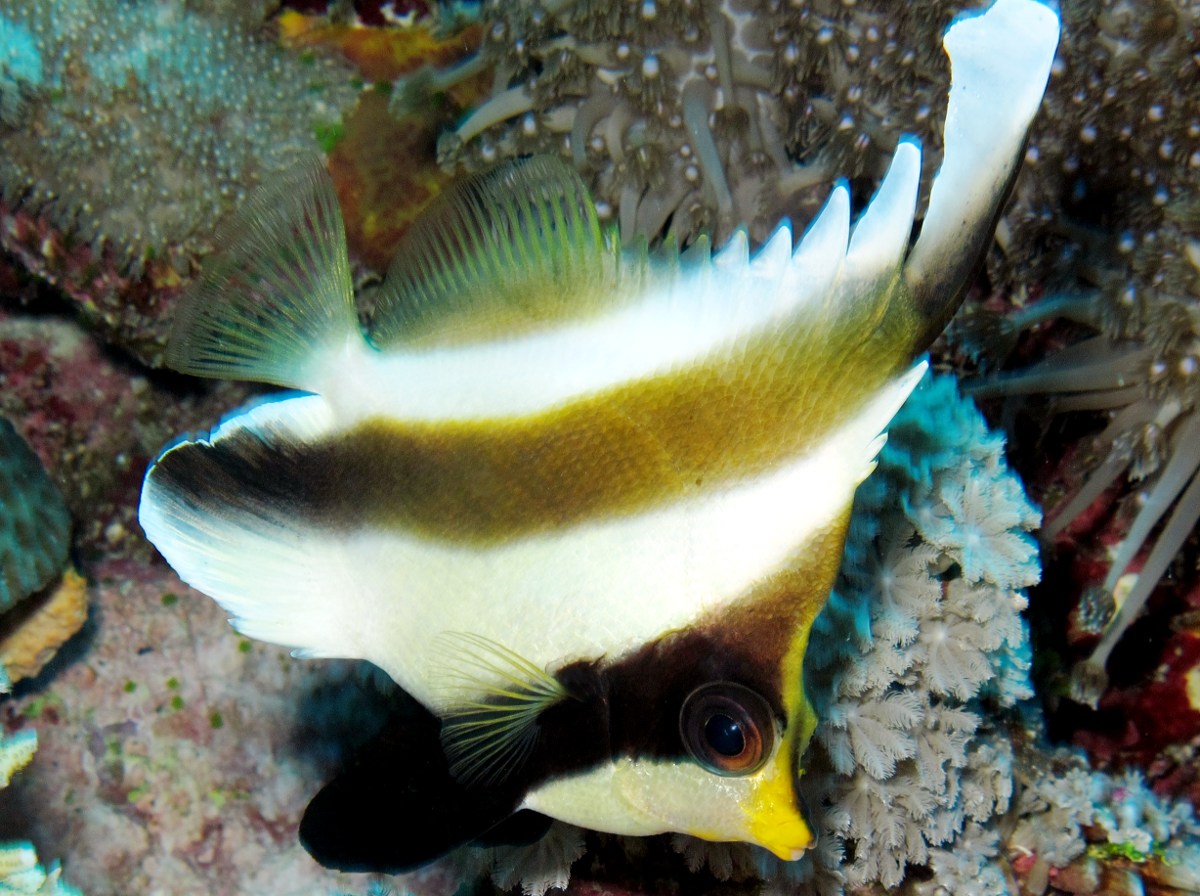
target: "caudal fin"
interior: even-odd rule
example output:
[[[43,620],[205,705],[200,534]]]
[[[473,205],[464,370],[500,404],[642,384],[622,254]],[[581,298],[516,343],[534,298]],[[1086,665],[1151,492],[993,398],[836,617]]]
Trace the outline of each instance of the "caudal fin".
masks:
[[[254,193],[216,235],[216,251],[207,261],[196,284],[180,299],[166,355],[166,364],[182,372],[203,377],[257,381],[314,391],[331,353],[342,350],[349,340],[363,342],[357,320],[342,219],[331,180],[316,158]]]

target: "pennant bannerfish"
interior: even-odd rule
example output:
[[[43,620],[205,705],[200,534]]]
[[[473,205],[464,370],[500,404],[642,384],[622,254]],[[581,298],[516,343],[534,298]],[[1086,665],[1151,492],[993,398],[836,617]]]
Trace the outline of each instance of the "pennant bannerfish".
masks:
[[[459,184],[416,225],[389,271],[368,334],[358,324],[339,209],[327,176],[315,165],[251,200],[220,237],[218,250],[179,309],[167,362],[189,374],[269,382],[301,391],[238,411],[210,434],[169,445],[149,467],[139,510],[143,529],[185,582],[215,598],[245,635],[294,647],[299,656],[366,658],[388,673],[423,709],[392,724],[311,801],[300,830],[305,846],[324,863],[350,869],[398,870],[418,866],[459,845],[544,816],[618,834],[685,833],[712,840],[749,841],[791,860],[813,842],[795,787],[815,720],[800,678],[807,636],[837,573],[853,492],[871,468],[889,421],[925,369],[916,359],[947,322],[990,235],[1047,80],[1059,32],[1056,14],[1035,0],[999,0],[985,12],[957,19],[944,38],[952,69],[943,160],[918,237],[910,246],[922,161],[916,140],[902,139],[880,189],[852,228],[848,186],[840,184],[796,247],[786,222],[752,258],[743,232],[718,251],[627,250],[601,225],[582,181],[566,163],[542,157],[508,164]]]

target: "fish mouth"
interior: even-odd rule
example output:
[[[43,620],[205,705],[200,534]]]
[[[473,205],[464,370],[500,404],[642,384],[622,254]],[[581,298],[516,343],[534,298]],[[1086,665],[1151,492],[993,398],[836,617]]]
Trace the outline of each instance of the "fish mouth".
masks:
[[[807,851],[807,847],[794,848],[765,846],[766,849],[782,860],[788,862],[798,861]]]
[[[767,836],[760,836],[755,838],[754,842],[785,862],[791,862],[799,860],[814,844],[814,839],[806,826],[802,821],[799,825],[793,824],[780,824],[777,837]]]

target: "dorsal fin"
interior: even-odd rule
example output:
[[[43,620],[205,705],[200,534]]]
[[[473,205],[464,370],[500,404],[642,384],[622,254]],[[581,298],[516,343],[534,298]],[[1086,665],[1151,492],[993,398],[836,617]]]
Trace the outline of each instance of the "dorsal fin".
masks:
[[[190,375],[263,382],[315,391],[325,362],[348,343],[361,344],[340,210],[332,182],[319,159],[313,158],[256,191],[215,236],[215,253],[205,262],[199,278],[179,301],[165,359],[168,366]]]
[[[381,348],[398,344],[462,342],[522,329],[564,315],[581,315],[612,302],[616,270],[617,244],[602,231],[594,204],[580,176],[565,162],[549,155],[509,162],[459,182],[431,205],[401,242],[377,301],[370,339]]]
[[[988,9],[959,14],[942,40],[951,63],[951,81],[944,131],[943,161],[931,187],[928,207],[916,242],[908,256],[904,274],[915,309],[924,326],[916,341],[919,352],[939,335],[959,305],[971,272],[979,265],[1022,159],[1021,149],[1043,96],[1057,48],[1061,22],[1051,4],[1026,0],[996,0]]]
[[[440,636],[447,656],[447,680],[468,697],[457,699],[450,695],[451,709],[445,714],[441,736],[452,776],[464,785],[493,784],[508,777],[519,768],[532,748],[538,729],[538,717],[551,706],[569,697],[569,693],[557,678],[502,645],[476,634],[453,632]]]

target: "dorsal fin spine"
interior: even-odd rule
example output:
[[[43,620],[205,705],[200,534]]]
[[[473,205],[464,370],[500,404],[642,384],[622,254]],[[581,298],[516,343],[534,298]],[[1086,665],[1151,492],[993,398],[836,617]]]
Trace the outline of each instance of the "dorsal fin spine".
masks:
[[[946,32],[943,43],[951,62],[951,83],[944,132],[944,159],[931,187],[928,207],[917,240],[907,258],[903,274],[915,320],[923,330],[914,341],[918,351],[931,342],[944,327],[960,302],[969,276],[977,264],[1022,160],[1021,148],[1043,97],[1061,30],[1058,15],[1050,5],[1034,0],[996,0],[988,9],[961,14]],[[964,247],[979,247],[979,252],[963,251]]]

